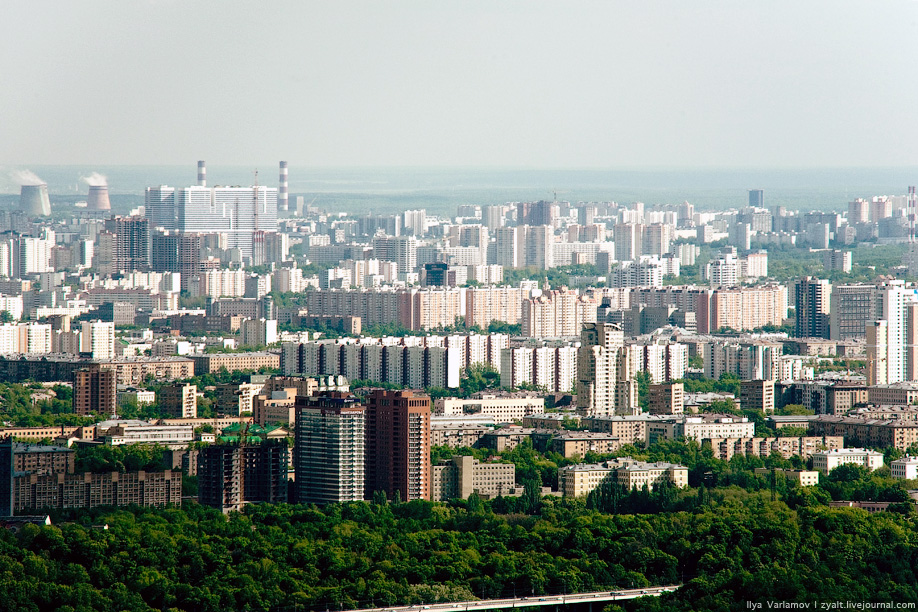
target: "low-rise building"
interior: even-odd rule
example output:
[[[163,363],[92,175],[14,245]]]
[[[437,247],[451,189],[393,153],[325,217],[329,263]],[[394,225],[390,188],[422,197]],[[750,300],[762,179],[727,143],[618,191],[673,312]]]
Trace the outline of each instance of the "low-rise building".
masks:
[[[107,444],[111,445],[138,444],[157,444],[173,448],[185,447],[194,440],[194,428],[190,425],[156,425],[140,420],[123,420],[121,421],[109,421],[98,424],[97,428]]]
[[[575,426],[579,425],[581,418],[579,415],[562,413],[549,413],[545,414],[534,414],[524,417],[522,421],[523,426],[539,429],[550,429],[559,430],[564,429],[565,424],[572,424]]]
[[[599,432],[566,432],[553,437],[551,444],[552,451],[561,454],[566,458],[577,456],[584,457],[587,453],[610,454],[620,449],[623,444],[619,438]]]
[[[874,385],[867,387],[868,403],[878,405],[910,405],[918,402],[918,383],[914,382],[897,382],[897,383]]]
[[[853,464],[864,466],[871,472],[883,466],[883,454],[878,452],[859,448],[846,448],[817,452],[812,454],[813,468],[827,474],[840,465]]]
[[[274,390],[267,394],[262,393],[253,397],[253,416],[254,422],[260,425],[274,424],[291,425],[295,423],[295,402],[298,391],[294,388],[287,388],[280,390]]]
[[[819,482],[819,471],[803,470],[786,470],[777,468],[773,470],[768,468],[756,468],[755,473],[759,475],[768,475],[773,472],[776,476],[782,476],[797,483],[800,486],[816,486]]]
[[[431,416],[431,446],[449,446],[454,448],[475,447],[484,435],[494,430],[495,425],[489,416],[483,418],[470,415],[464,418],[460,416]]]
[[[263,352],[243,352],[241,353],[221,353],[207,354],[193,357],[195,374],[214,373],[224,368],[229,372],[240,371],[257,371],[263,368],[270,369],[280,369],[280,357],[279,353]]]
[[[485,394],[478,397],[464,399],[456,398],[445,398],[437,399],[434,403],[434,414],[442,415],[482,413],[493,417],[496,422],[512,422],[521,420],[528,415],[544,413],[545,409],[545,402],[544,397],[530,394],[514,394],[503,395]]]
[[[514,449],[522,442],[529,439],[535,430],[531,428],[525,428],[518,426],[510,426],[497,429],[483,435],[480,441],[480,446],[492,449],[498,453]]]
[[[467,499],[473,492],[485,498],[522,494],[522,489],[516,486],[514,464],[490,462],[482,463],[470,456],[453,456],[451,460],[432,467],[432,501],[445,501],[456,498]]]
[[[735,455],[767,457],[776,452],[786,459],[796,455],[806,459],[815,452],[825,450],[832,450],[844,447],[844,439],[840,436],[815,436],[813,437],[757,437],[735,438],[720,438],[708,439],[703,442],[711,446],[715,458],[728,461]]]
[[[918,457],[914,456],[907,456],[890,462],[891,474],[893,478],[911,480],[918,479]]]
[[[139,405],[151,405],[155,403],[156,399],[156,395],[154,391],[135,388],[126,388],[128,389],[118,390],[116,394],[116,402],[119,407],[132,403]]]
[[[628,489],[647,487],[651,490],[665,480],[680,488],[688,485],[688,469],[684,466],[667,463],[650,463],[642,462],[626,457],[597,464],[577,464],[559,469],[559,489],[564,497],[581,497],[600,487],[609,487],[616,484]]]

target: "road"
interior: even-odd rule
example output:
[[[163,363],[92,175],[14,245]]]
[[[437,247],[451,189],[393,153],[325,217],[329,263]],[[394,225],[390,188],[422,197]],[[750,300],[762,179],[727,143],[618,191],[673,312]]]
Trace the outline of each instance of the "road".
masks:
[[[674,591],[682,585],[670,585],[630,589],[561,595],[553,595],[458,602],[355,610],[351,612],[462,612],[491,610],[509,608],[520,608],[577,604],[602,603],[619,600],[632,599],[645,596],[659,596],[664,593]]]

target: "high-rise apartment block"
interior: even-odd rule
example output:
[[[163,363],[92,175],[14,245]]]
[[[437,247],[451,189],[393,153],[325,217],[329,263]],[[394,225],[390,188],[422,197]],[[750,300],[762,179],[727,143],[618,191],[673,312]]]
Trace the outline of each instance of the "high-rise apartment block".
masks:
[[[372,461],[375,466],[375,458],[365,456],[366,423],[364,407],[351,394],[340,392],[328,392],[315,397],[297,396],[295,411],[296,416],[294,458],[296,502],[323,504],[363,500],[367,465]]]
[[[198,458],[199,503],[220,509],[224,512],[239,511],[248,502],[286,503],[288,486],[287,464],[288,450],[286,439],[241,445],[233,444],[214,444],[201,449]]]
[[[73,414],[84,416],[92,414],[113,415],[116,411],[116,374],[114,370],[101,368],[97,364],[89,367],[76,369],[73,373]]]
[[[114,238],[112,258],[112,268],[116,271],[150,270],[151,258],[151,248],[150,219],[137,216],[115,216],[105,222],[106,229],[113,234]]]
[[[96,321],[84,321],[81,323],[80,340],[80,352],[87,354],[95,359],[109,359],[115,357],[114,322]]]
[[[413,391],[387,391],[377,390],[369,394],[366,413],[366,477],[365,496],[371,497],[375,491],[384,491],[390,500],[398,494],[403,501],[431,498],[430,433],[430,397]]]
[[[596,301],[591,297],[580,295],[576,290],[563,290],[544,291],[539,295],[522,301],[522,335],[532,337],[554,337],[579,335],[583,323],[596,321]]]
[[[831,289],[831,285],[828,280],[806,277],[795,282],[795,309],[796,315],[795,336],[802,338],[829,338],[829,313]]]
[[[637,410],[637,389],[634,380],[629,376],[626,359],[624,359],[624,336],[620,327],[612,324],[585,323],[581,335],[581,346],[578,353],[577,395],[578,399],[577,409],[582,416],[602,416],[620,413],[631,413]]]
[[[197,414],[197,386],[183,383],[174,383],[176,384],[165,385],[160,388],[158,395],[158,401],[161,411],[172,418],[196,418]]]

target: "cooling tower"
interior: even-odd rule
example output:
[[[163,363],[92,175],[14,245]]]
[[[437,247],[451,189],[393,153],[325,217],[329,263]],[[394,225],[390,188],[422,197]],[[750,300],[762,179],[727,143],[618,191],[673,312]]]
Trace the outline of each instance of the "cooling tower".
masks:
[[[204,160],[199,160],[197,163],[197,186],[206,187],[206,166]]]
[[[87,199],[87,210],[106,211],[111,210],[108,190],[108,186],[104,185],[99,186],[90,186]]]
[[[277,200],[278,210],[283,211],[288,211],[288,165],[286,161],[281,161],[279,169],[279,186]]]
[[[51,214],[48,190],[46,183],[37,185],[23,185],[21,188],[20,207],[29,217],[40,216],[48,216]]]

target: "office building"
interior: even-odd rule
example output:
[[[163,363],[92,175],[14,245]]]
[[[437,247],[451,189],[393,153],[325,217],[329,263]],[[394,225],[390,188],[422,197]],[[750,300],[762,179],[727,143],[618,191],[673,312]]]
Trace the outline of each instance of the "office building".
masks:
[[[890,463],[891,474],[892,478],[910,480],[918,479],[918,457],[912,456],[908,456],[895,460]]]
[[[837,284],[832,286],[830,298],[830,340],[862,340],[866,338],[866,324],[870,321],[877,320],[877,285],[847,285]]]
[[[628,457],[625,457],[599,464],[580,464],[563,467],[558,470],[559,488],[563,496],[572,498],[583,497],[598,488],[610,488],[614,485],[621,486],[627,490],[647,488],[651,490],[657,485],[663,482],[668,482],[679,488],[688,486],[688,468],[677,464],[640,462]]]
[[[364,408],[353,395],[341,392],[327,392],[315,397],[297,397],[295,410],[296,418],[294,457],[296,502],[323,504],[364,500],[367,458],[365,454],[366,425]]]
[[[431,498],[430,433],[430,397],[413,391],[389,391],[375,390],[368,397],[366,416],[366,478],[365,495],[370,499],[375,491],[384,491],[389,499],[394,499],[397,494],[403,501]]]
[[[249,187],[215,187],[195,186],[183,188],[174,188],[166,186],[146,188],[145,213],[152,227],[196,233],[216,233],[225,235],[225,249],[239,249],[242,256],[257,265],[264,262],[254,260],[256,245],[256,233],[277,231],[277,189],[257,185]]]

